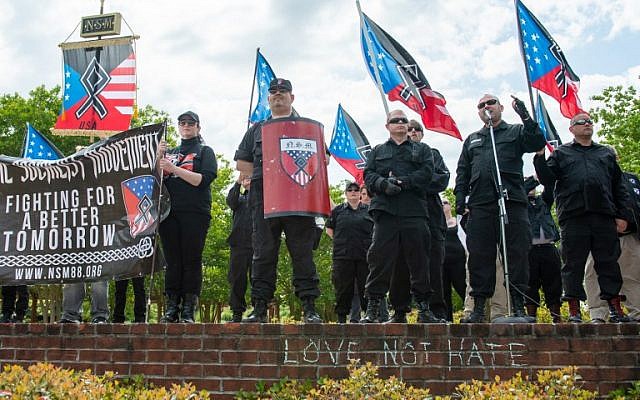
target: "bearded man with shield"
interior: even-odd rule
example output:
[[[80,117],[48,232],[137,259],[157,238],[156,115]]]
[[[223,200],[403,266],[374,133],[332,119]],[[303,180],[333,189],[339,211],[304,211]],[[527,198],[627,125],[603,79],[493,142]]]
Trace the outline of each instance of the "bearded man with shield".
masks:
[[[296,295],[303,303],[304,323],[318,323],[323,322],[315,308],[315,299],[320,295],[318,274],[313,259],[313,249],[316,237],[315,216],[328,216],[330,211],[326,167],[326,154],[321,123],[297,116],[292,107],[293,97],[291,81],[275,77],[270,83],[268,100],[272,115],[270,119],[252,125],[245,134],[234,156],[237,169],[243,174],[251,177],[249,200],[253,221],[253,245],[254,251],[251,273],[253,312],[241,322],[250,323],[267,323],[267,303],[273,298],[276,284],[278,257],[282,232],[285,233],[287,247],[291,256],[293,272],[293,283]]]

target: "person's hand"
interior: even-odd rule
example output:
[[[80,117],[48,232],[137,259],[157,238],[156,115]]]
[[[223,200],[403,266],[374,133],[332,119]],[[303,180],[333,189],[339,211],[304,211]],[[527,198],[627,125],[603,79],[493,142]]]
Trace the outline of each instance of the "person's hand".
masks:
[[[469,210],[464,203],[459,203],[461,204],[456,204],[456,214],[462,216],[468,213],[469,211]]]
[[[539,156],[544,156],[545,154],[545,146],[543,146],[540,150],[536,151],[536,153],[535,154]]]
[[[164,157],[159,160],[159,165],[160,169],[169,174],[173,173],[176,167],[168,158]]]
[[[241,174],[237,177],[236,183],[241,184],[242,184],[245,177],[245,175]]]
[[[386,178],[388,179],[383,179],[380,184],[381,189],[386,195],[391,196],[399,194],[402,190],[402,188],[398,185],[393,182],[397,182],[398,181],[394,178]]]
[[[530,116],[523,101],[512,95],[510,96],[513,98],[512,105],[512,106],[514,110],[519,116],[523,121],[528,119],[531,117]]]
[[[160,158],[164,157],[168,147],[166,142],[164,139],[160,141],[157,150],[157,154],[158,158]]]
[[[626,220],[618,218],[615,219],[616,225],[617,233],[621,233],[619,234],[626,232],[628,224]]]

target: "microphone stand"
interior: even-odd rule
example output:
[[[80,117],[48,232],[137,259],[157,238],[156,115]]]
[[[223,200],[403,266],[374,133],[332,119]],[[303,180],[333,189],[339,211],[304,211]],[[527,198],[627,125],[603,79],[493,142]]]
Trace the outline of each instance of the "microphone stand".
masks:
[[[488,123],[497,178],[499,215],[500,221],[500,235],[505,287],[506,287],[507,307],[510,315],[508,316],[497,318],[491,322],[498,323],[525,323],[529,322],[526,318],[513,316],[511,304],[509,271],[507,254],[506,235],[506,225],[509,223],[506,208],[506,201],[508,197],[507,191],[503,186],[500,172],[495,140],[492,117],[491,113],[485,109],[484,112],[488,119]]]

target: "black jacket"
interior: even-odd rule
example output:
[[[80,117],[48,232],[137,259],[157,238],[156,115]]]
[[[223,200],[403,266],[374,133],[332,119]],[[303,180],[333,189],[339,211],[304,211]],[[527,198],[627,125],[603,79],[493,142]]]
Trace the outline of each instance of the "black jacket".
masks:
[[[231,231],[228,237],[227,241],[230,247],[235,247],[252,248],[252,222],[251,211],[248,205],[248,197],[249,191],[245,191],[244,193],[240,193],[241,184],[236,182],[230,190],[226,198],[226,203],[233,212],[233,219]]]
[[[364,173],[364,178],[368,191],[374,195],[369,208],[370,212],[383,211],[393,215],[402,216],[422,216],[427,217],[426,187],[431,181],[434,167],[433,156],[430,147],[423,143],[418,143],[407,140],[398,145],[391,138],[387,142],[377,145],[368,155],[366,167]],[[379,187],[378,181],[382,178],[389,178],[391,175],[405,182],[406,187],[399,194],[390,196],[385,194]]]
[[[618,164],[613,150],[608,147],[593,142],[591,146],[583,146],[573,141],[556,148],[546,161],[543,156],[537,155],[534,159],[534,164],[539,181],[544,185],[550,187],[555,185],[554,194],[558,218],[561,223],[568,218],[588,213],[598,213],[626,219],[624,210],[629,201],[629,197],[622,178],[622,173]]]
[[[371,217],[368,213],[368,206],[361,203],[354,210],[347,202],[334,207],[329,218],[326,223],[325,227],[333,229],[333,259],[366,260],[367,249],[371,246],[373,227],[373,221]]]
[[[427,196],[427,203],[429,219],[429,226],[432,240],[437,240],[444,241],[447,229],[446,218],[443,211],[441,199],[439,193],[445,190],[449,183],[450,173],[442,157],[437,149],[431,148],[432,153],[434,160],[434,170],[431,182],[428,184],[426,192]]]
[[[540,239],[540,229],[544,233],[544,237],[554,242],[558,241],[560,237],[557,227],[551,213],[551,209],[553,202],[553,192],[545,187],[545,189],[542,194],[534,197],[529,197],[528,206],[528,214],[530,223],[532,238],[535,239]]]
[[[456,172],[456,182],[454,192],[456,196],[456,210],[464,209],[465,204],[470,206],[495,202],[498,198],[498,189],[494,158],[489,129],[486,126],[468,136],[463,145]],[[529,118],[522,124],[509,124],[503,121],[494,129],[499,168],[503,186],[507,190],[508,200],[524,203],[528,200],[523,185],[523,162],[522,157],[524,153],[537,151],[544,147],[546,141],[539,130],[536,122]]]
[[[628,222],[627,232],[624,233],[635,233],[640,239],[640,229],[638,229],[640,225],[640,180],[636,175],[627,172],[623,172],[623,180],[629,194],[629,201],[626,210],[626,219]]]

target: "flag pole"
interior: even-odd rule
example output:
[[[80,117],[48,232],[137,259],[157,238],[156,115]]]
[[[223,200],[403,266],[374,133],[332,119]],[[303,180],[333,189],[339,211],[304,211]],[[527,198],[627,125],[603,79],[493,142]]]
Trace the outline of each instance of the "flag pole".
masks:
[[[254,73],[252,77],[252,85],[250,102],[248,115],[247,122],[247,131],[249,127],[251,119],[251,113],[254,94],[255,86],[256,79],[255,78],[257,72],[258,60],[258,56],[260,48],[261,47],[257,47],[256,50],[256,60],[254,68]]]
[[[376,81],[382,100],[385,111],[385,117],[388,117],[389,113],[389,109],[383,88],[381,80],[375,55],[373,53],[373,45],[369,36],[365,29],[364,17],[363,16],[360,5],[359,0],[356,0],[357,9],[360,19],[360,25],[361,33],[366,37],[366,43],[367,51],[373,63],[373,68]]]
[[[160,169],[159,174],[159,183],[158,208],[158,215],[157,222],[153,237],[154,237],[154,249],[151,262],[151,272],[149,282],[149,287],[147,292],[145,322],[148,323],[151,309],[151,294],[153,287],[155,269],[155,265],[157,257],[159,237],[158,233],[161,220],[162,212],[161,208],[162,204],[163,192],[162,187],[164,174]],[[163,132],[160,140],[165,140],[167,132],[167,121],[165,118],[163,126]],[[156,152],[157,156],[156,161],[156,171],[158,160],[159,155],[156,147]],[[163,153],[162,157],[164,157]]]
[[[535,114],[535,107],[532,89],[531,86],[531,80],[528,65],[527,67],[526,56],[524,52],[524,47],[522,31],[518,9],[518,4],[521,0],[514,0],[515,11],[516,15],[516,23],[518,31],[518,37],[520,46],[520,51],[525,68],[527,83],[528,91],[530,99],[531,107],[532,110]]]

